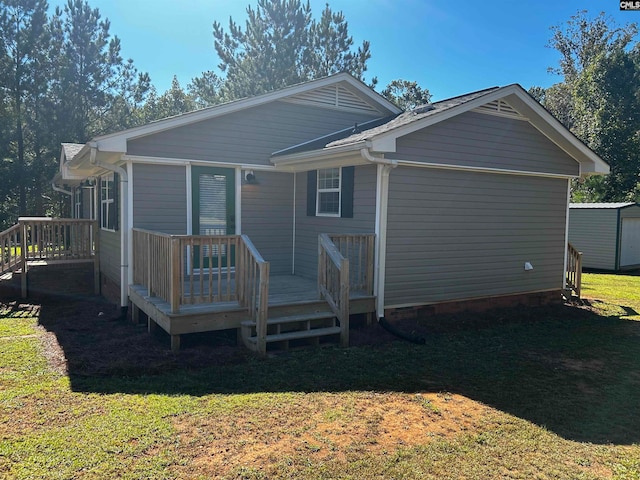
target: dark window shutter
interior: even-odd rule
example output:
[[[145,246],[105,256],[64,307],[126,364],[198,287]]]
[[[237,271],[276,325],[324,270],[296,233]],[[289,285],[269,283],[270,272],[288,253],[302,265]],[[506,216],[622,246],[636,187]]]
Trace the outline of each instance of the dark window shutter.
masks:
[[[111,210],[113,213],[111,224],[113,226],[113,230],[118,230],[119,224],[118,226],[119,214],[118,215],[119,207],[119,175],[114,172],[113,179],[114,177],[113,184],[113,195],[114,201],[112,205],[113,207]]]
[[[316,216],[317,187],[317,170],[307,171],[307,216]]]
[[[354,178],[354,166],[343,167],[341,173],[342,177],[341,194],[341,217],[346,218],[353,218],[353,208]]]

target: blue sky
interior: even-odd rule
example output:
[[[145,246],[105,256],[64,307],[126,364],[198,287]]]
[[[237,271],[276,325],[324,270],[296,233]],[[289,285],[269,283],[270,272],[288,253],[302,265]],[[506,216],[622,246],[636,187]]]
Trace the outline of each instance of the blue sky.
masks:
[[[400,78],[416,81],[433,94],[433,99],[437,100],[488,87],[519,83],[526,88],[536,85],[547,87],[560,80],[557,76],[547,73],[547,68],[558,64],[558,54],[546,46],[551,34],[549,27],[564,23],[579,10],[587,10],[592,17],[603,11],[619,24],[640,22],[640,11],[619,12],[619,0],[514,1],[508,0],[329,0],[329,4],[334,11],[343,11],[356,46],[369,39],[372,53],[365,79],[378,76],[380,90],[393,79]],[[111,23],[111,33],[121,38],[123,57],[132,59],[139,70],[148,72],[160,94],[169,87],[175,74],[183,87],[194,77],[206,70],[217,70],[218,59],[213,46],[212,23],[216,19],[226,26],[230,16],[243,26],[246,18],[246,6],[257,2],[246,0],[88,0],[91,6],[98,9]],[[313,16],[319,16],[327,0],[311,0]],[[64,0],[50,0],[50,6],[62,5]]]

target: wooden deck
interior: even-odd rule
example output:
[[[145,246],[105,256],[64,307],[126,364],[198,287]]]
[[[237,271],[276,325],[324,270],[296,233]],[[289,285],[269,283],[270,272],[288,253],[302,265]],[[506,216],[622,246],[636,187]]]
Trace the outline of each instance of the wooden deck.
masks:
[[[246,307],[242,307],[238,301],[220,301],[213,303],[204,303],[182,304],[176,313],[171,312],[171,305],[160,297],[148,296],[146,287],[141,285],[130,285],[129,292],[133,307],[134,321],[138,322],[138,310],[142,311],[149,317],[151,330],[157,325],[174,337],[182,334],[239,328],[242,322],[252,319]],[[317,281],[293,275],[272,275],[269,280],[268,311],[270,317],[314,313],[331,310],[328,303],[318,295]],[[375,309],[374,297],[357,290],[350,292],[350,314],[372,313]],[[199,289],[199,282],[193,282],[194,289]],[[178,343],[180,339],[172,339]]]

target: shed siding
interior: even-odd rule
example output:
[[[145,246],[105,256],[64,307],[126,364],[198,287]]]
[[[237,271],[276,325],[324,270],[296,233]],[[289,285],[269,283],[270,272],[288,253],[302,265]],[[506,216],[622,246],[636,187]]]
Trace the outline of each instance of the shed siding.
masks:
[[[279,101],[215,118],[132,140],[128,144],[128,153],[132,155],[152,156],[222,162],[268,165],[271,153],[336,131],[376,118],[365,113],[356,113],[332,109],[315,107]]]
[[[306,173],[298,173],[296,183],[296,235],[295,258],[295,271],[297,275],[313,279],[317,278],[317,266],[318,234],[323,233],[374,233],[375,229],[376,186],[377,170],[376,165],[355,166],[354,175],[354,201],[353,218],[318,217],[306,215],[307,188]]]
[[[430,163],[514,170],[569,175],[579,175],[579,164],[526,121],[506,118],[473,112],[467,112],[437,124],[397,139],[397,153],[386,155],[391,158]]]
[[[101,273],[117,285],[120,286],[120,263],[121,265],[120,248],[121,242],[120,231],[113,232],[100,229],[99,238],[100,236],[100,269]]]
[[[392,171],[390,176],[385,293],[385,307],[394,307],[556,289],[562,289],[565,242],[567,180],[400,167]],[[524,262],[531,262],[533,271],[524,271]]]
[[[180,166],[133,164],[133,227],[142,228],[172,234],[187,234],[186,167]]]
[[[628,218],[640,218],[640,205],[633,205],[620,209],[620,217],[621,219]]]
[[[595,269],[616,270],[617,215],[618,209],[594,209],[572,208],[570,212],[569,229],[569,242],[579,251],[583,252],[583,267]]]
[[[242,207],[242,233],[248,235],[265,260],[270,262],[271,275],[292,274],[293,228],[293,173],[256,172],[257,185],[242,185],[242,193],[241,197]]]

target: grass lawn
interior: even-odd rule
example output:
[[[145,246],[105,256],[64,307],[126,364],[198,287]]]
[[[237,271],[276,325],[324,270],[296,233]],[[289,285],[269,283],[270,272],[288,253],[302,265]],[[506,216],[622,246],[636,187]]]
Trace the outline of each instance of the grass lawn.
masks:
[[[217,346],[202,347],[195,340],[178,354],[170,353],[163,337],[151,338],[144,328],[125,323],[104,312],[104,305],[45,301],[38,304],[0,303],[0,478],[247,478],[455,479],[459,478],[640,479],[640,276],[584,274],[585,305],[543,307],[448,317],[449,328],[422,319],[414,327],[427,337],[425,346],[385,338],[368,345],[287,352],[262,361],[226,343],[234,339],[216,338]]]

